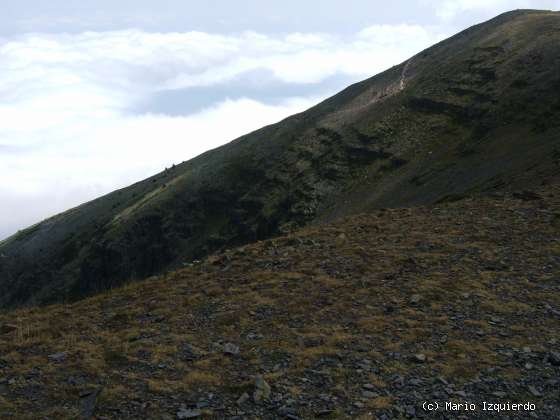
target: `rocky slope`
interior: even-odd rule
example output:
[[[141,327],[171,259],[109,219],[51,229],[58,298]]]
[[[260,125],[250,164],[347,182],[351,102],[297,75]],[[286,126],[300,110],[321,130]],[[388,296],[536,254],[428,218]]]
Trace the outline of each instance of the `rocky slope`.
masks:
[[[0,244],[0,307],[74,299],[177,267],[224,248],[265,239],[304,225],[324,223],[339,217],[386,207],[401,207],[453,200],[471,192],[490,192],[537,186],[559,172],[560,139],[560,13],[536,11],[515,11],[473,27],[422,52],[402,64],[351,87],[311,109],[272,126],[266,127],[139,183],[59,215],[26,230]]]
[[[380,210],[213,255],[193,266],[70,304],[0,313],[0,419],[68,419],[81,418],[114,419],[176,419],[194,418],[237,419],[349,419],[452,418],[493,419],[496,412],[482,411],[482,403],[534,403],[534,411],[503,411],[497,418],[560,419],[560,177],[539,190],[470,197],[458,202],[412,208]],[[443,411],[445,401],[477,403],[475,411]],[[441,411],[429,414],[422,409],[422,402],[440,402]]]

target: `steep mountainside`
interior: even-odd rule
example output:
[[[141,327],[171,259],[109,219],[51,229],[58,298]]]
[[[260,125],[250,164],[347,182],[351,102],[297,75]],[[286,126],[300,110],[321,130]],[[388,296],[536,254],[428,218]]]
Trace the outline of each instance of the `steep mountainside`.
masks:
[[[532,193],[496,194],[432,206],[381,210],[336,221],[214,255],[193,266],[68,305],[23,309],[0,314],[0,418],[5,419],[250,419],[395,419],[418,418],[451,419],[560,419],[560,182],[560,178]],[[483,411],[482,403],[534,403],[532,411]],[[444,411],[444,401],[477,403],[476,411]],[[421,406],[424,401],[441,403],[438,413],[426,413]]]
[[[463,195],[538,186],[560,171],[560,12],[514,11],[471,28],[370,79],[354,85],[309,110],[245,136],[148,179],[54,217],[17,234],[0,245],[0,306],[75,298],[175,267],[221,249],[266,238],[312,223],[324,223],[339,217],[377,209],[425,204],[460,199]]]

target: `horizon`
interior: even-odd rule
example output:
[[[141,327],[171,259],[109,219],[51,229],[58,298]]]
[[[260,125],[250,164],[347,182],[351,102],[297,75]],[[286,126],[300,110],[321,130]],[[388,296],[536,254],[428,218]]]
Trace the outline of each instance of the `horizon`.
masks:
[[[309,3],[294,17],[291,3],[271,5],[246,1],[252,13],[245,18],[240,7],[231,13],[227,4],[216,16],[209,5],[184,12],[184,4],[170,0],[156,14],[149,1],[134,2],[135,14],[127,16],[127,1],[113,7],[103,0],[98,13],[83,19],[92,9],[93,1],[71,6],[57,1],[42,9],[37,1],[28,0],[7,8],[0,36],[0,80],[4,81],[0,96],[0,164],[1,172],[0,241],[42,220],[140,180],[227,143],[240,136],[305,110],[354,83],[376,75],[455,33],[510,10],[514,4],[524,8],[557,10],[559,1],[447,1],[417,0],[402,12],[384,11],[377,17],[364,12],[366,1],[352,1],[356,8],[326,2],[320,16],[308,17],[316,11]],[[340,18],[347,11],[348,23]]]

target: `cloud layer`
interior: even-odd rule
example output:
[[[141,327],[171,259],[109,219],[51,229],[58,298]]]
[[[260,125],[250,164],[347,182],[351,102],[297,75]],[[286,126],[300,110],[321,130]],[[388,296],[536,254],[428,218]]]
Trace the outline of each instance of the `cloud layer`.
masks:
[[[353,82],[373,75],[405,59],[454,32],[512,8],[560,8],[560,0],[405,0],[396,0],[391,8],[372,7],[368,0],[349,0],[342,5],[338,0],[276,2],[256,0],[225,1],[219,0],[194,5],[180,0],[162,0],[156,4],[151,0],[84,0],[79,2],[23,0],[6,7],[0,20],[0,81],[0,238],[52,214],[138,180],[262,126],[303,110]],[[258,31],[238,31],[255,27]],[[110,30],[131,27],[139,29]]]
[[[27,34],[0,40],[0,198],[0,237],[57,212],[148,176],[174,163],[186,160],[253,130],[305,109],[353,81],[363,79],[400,62],[443,37],[435,31],[414,25],[379,25],[366,28],[347,38],[318,33],[295,33],[279,36],[268,36],[254,32],[226,35],[199,32],[177,33],[149,33],[137,30],[67,34]]]

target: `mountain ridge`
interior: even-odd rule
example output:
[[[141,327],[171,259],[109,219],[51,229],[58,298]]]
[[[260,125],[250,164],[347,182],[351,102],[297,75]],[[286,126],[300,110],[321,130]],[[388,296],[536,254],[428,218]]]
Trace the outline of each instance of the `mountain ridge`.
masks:
[[[353,85],[308,110],[244,136],[154,176],[53,217],[0,243],[0,307],[51,302],[77,298],[176,267],[220,249],[260,240],[313,223],[324,223],[340,217],[386,207],[403,207],[459,199],[466,195],[534,187],[558,174],[560,125],[554,117],[560,110],[560,99],[553,92],[560,90],[560,37],[558,12],[514,11],[470,28],[373,77]]]

